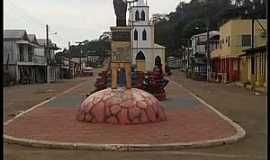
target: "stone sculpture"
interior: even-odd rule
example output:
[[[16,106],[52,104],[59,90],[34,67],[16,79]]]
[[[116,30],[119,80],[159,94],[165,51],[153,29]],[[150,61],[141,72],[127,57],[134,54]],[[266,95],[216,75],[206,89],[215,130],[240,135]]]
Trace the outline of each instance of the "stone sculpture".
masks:
[[[117,26],[126,26],[126,17],[127,7],[128,3],[133,3],[139,1],[137,0],[113,0],[113,3],[116,16],[116,22]]]
[[[115,10],[116,20],[117,26],[126,26],[126,18],[127,6],[127,2],[123,0],[113,0],[114,10]]]

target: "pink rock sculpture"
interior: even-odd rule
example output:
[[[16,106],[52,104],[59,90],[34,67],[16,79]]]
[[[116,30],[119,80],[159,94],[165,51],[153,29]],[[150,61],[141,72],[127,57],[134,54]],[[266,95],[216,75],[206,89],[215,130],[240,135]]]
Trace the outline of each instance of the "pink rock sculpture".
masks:
[[[119,89],[114,90],[109,88],[98,92],[91,95],[86,99],[84,101],[81,105],[78,112],[77,116],[77,120],[86,122],[95,123],[121,124],[123,125],[134,124],[141,124],[158,122],[167,120],[164,109],[158,99],[152,95],[142,90],[133,88],[129,90]]]

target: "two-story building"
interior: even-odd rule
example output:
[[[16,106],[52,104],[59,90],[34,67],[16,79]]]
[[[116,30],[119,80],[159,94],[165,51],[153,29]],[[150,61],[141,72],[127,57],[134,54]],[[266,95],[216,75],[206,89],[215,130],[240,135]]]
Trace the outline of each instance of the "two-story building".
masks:
[[[255,48],[251,48],[246,50],[244,50],[245,54],[241,56],[240,65],[240,81],[245,84],[249,83],[252,87],[257,88],[262,88],[262,89],[264,92],[267,87],[267,83],[268,69],[267,71],[268,66],[268,62],[267,58],[268,56],[266,48],[266,44]]]
[[[221,25],[219,29],[220,31],[219,48],[211,53],[212,65],[212,71],[217,75],[215,78],[223,77],[223,81],[228,81],[230,82],[235,81],[239,81],[241,78],[246,76],[240,76],[242,71],[243,74],[248,66],[242,66],[241,68],[240,61],[240,57],[244,54],[244,50],[251,48],[252,44],[252,19],[232,19]],[[257,47],[262,45],[266,43],[266,38],[261,36],[262,32],[261,25],[265,27],[267,22],[265,19],[260,19],[254,26],[254,46]]]
[[[48,40],[48,45],[46,39],[37,39],[37,40],[40,45],[40,47],[36,48],[36,51],[38,55],[45,55],[47,63],[47,67],[46,71],[47,75],[46,74],[47,80],[47,82],[53,82],[59,79],[60,79],[60,66],[56,64],[55,55],[55,51],[59,49],[55,43],[54,43],[50,40]]]
[[[29,54],[32,55],[32,62],[36,64],[35,67],[35,74],[34,78],[36,83],[45,83],[46,81],[46,68],[47,64],[45,55],[40,53],[38,49],[39,47],[40,49],[40,44],[38,42],[37,38],[35,34],[28,34],[28,37],[30,41],[35,47]]]
[[[45,52],[44,44],[40,43],[35,34],[27,34],[26,30],[4,30],[4,39],[3,37],[4,42],[3,61],[5,74],[5,78],[10,79],[8,80],[17,83],[21,83],[25,84],[34,83],[44,83],[48,79],[47,72],[47,62]],[[54,48],[58,48],[55,45]]]
[[[190,66],[189,66],[194,74],[195,77],[194,78],[198,79],[202,79],[206,80],[207,78],[207,57],[208,59],[207,50],[207,32],[199,34],[198,34],[191,37],[192,51],[191,55],[190,56]],[[210,31],[209,34],[209,50],[210,52],[218,48],[219,33],[218,31]]]
[[[35,61],[35,48],[39,47],[39,45],[36,39],[36,35],[27,35],[26,31],[24,30],[4,30],[4,50],[3,54],[4,60],[3,58],[4,69],[8,75],[9,79],[14,82],[25,83],[35,83],[39,81],[37,80],[43,76],[40,77],[40,73],[38,70],[39,66],[46,66],[46,63]]]

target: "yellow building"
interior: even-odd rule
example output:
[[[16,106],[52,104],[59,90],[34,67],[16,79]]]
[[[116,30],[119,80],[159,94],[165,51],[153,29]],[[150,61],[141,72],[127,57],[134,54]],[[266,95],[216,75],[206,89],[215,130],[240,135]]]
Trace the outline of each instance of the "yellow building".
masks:
[[[244,63],[242,71],[247,74],[242,74],[242,82],[246,82],[250,83],[253,87],[265,87],[266,89],[267,83],[267,66],[268,64],[267,59],[266,46],[260,46],[262,47],[258,47],[251,49],[244,50],[246,54],[244,54],[241,62]],[[245,69],[244,67],[245,65]]]
[[[219,33],[220,31],[219,49],[215,50],[211,53],[212,64],[213,68],[213,72],[226,75],[226,79],[229,81],[251,81],[251,71],[248,66],[251,66],[247,56],[240,56],[245,54],[244,50],[250,49],[252,46],[252,19],[232,19],[220,26]],[[266,35],[265,30],[267,27],[267,19],[259,19],[255,20],[254,27],[254,48],[266,45]]]

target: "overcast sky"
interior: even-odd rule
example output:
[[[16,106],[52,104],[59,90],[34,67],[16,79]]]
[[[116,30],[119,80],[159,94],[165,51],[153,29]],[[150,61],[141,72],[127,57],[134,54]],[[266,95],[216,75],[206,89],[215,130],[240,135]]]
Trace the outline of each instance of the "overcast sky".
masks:
[[[113,7],[113,0],[4,0],[4,29],[26,29],[27,33],[31,34],[32,33],[37,35],[37,38],[45,38],[45,25],[49,23],[51,33],[50,38],[62,48],[67,47],[68,42],[69,40],[73,44],[78,41],[97,39],[104,31],[109,31],[109,27],[115,25],[115,17]],[[150,14],[159,13],[168,13],[175,10],[176,7],[180,0],[147,0],[150,7]],[[58,31],[57,35],[51,34]],[[181,0],[188,2],[189,0]]]

